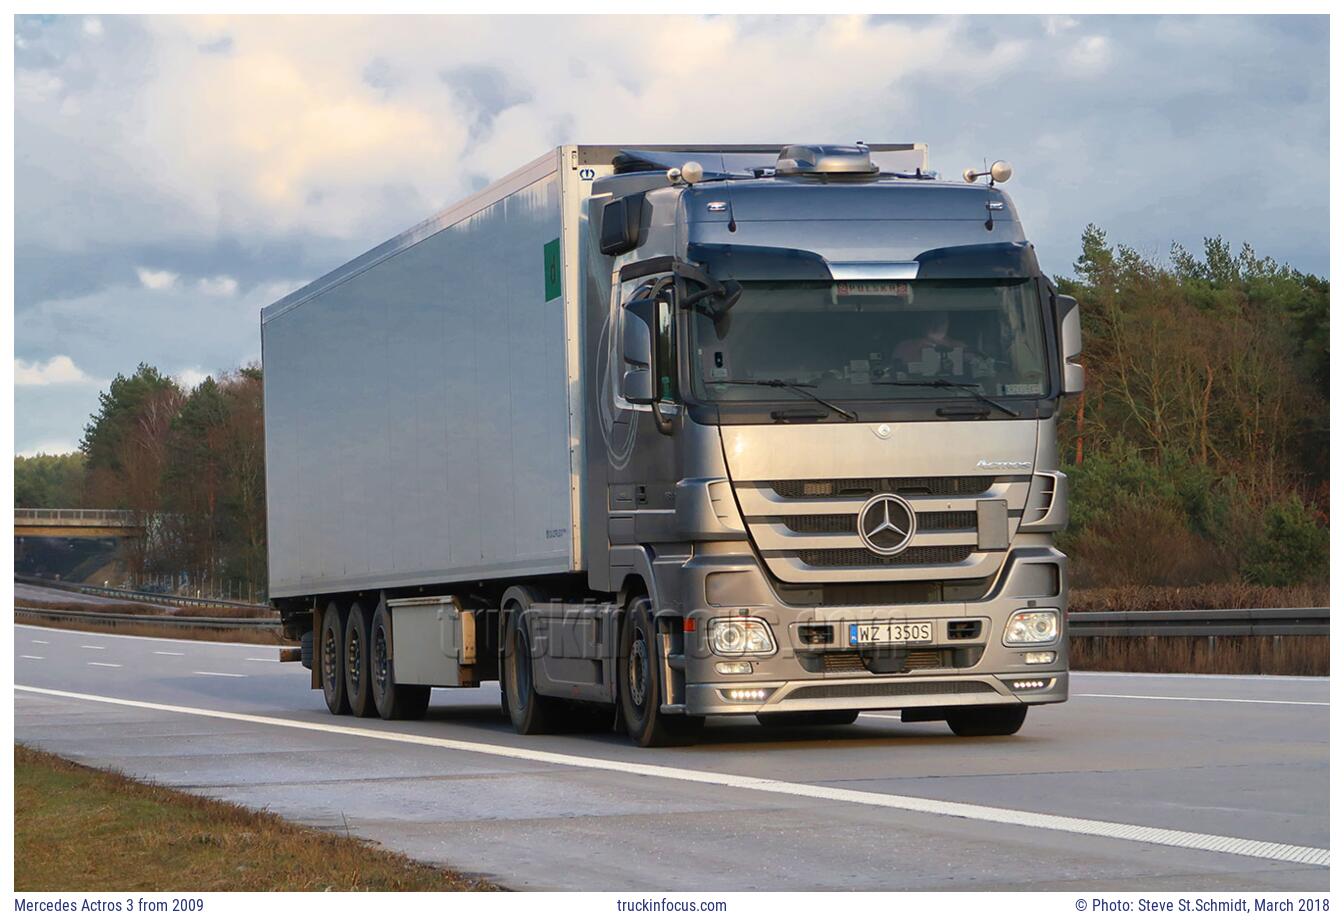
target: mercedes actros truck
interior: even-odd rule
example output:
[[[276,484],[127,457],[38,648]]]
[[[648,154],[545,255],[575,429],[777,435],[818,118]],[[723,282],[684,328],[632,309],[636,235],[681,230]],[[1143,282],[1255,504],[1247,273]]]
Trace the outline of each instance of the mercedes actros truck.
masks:
[[[333,714],[421,718],[434,688],[500,683],[502,707],[519,733],[559,731],[600,720],[647,746],[691,740],[707,717],[752,716],[767,724],[847,724],[862,710],[899,710],[904,721],[945,721],[957,735],[1013,734],[1031,706],[1067,699],[1066,560],[1052,542],[1068,516],[1055,435],[1062,399],[1083,389],[1078,306],[1044,275],[1003,184],[1012,174],[1007,162],[945,182],[929,169],[924,144],[708,146],[562,146],[263,310],[270,595]]]

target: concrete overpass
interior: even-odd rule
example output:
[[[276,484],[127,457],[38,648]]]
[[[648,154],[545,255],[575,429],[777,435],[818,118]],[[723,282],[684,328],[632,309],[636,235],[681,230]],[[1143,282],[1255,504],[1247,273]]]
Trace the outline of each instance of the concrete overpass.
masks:
[[[138,521],[134,512],[116,509],[44,509],[16,508],[14,537],[115,538],[137,537],[143,533],[144,528]]]

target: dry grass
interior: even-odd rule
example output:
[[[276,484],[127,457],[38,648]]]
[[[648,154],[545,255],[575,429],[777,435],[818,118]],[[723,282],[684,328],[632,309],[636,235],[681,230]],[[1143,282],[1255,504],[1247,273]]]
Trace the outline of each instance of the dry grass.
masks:
[[[78,600],[73,594],[71,600],[54,601],[42,599],[20,598],[15,601],[16,605],[40,609],[80,611],[98,613],[112,613],[163,616],[170,616],[169,608],[127,602],[123,603],[98,603]]]
[[[94,633],[203,641],[250,643],[282,646],[293,646],[295,641],[283,638],[278,627],[232,628],[225,629],[196,626],[162,625],[141,622],[112,624],[66,621],[53,621],[16,611],[15,622],[24,624]]]
[[[1298,636],[1270,637],[1257,636],[1202,638],[1176,637],[1069,637],[1071,669],[1164,673],[1257,674],[1325,676],[1329,674],[1329,636]]]
[[[1328,585],[1306,585],[1288,588],[1265,587],[1235,583],[1216,583],[1185,587],[1171,587],[1148,585],[1130,585],[1090,588],[1072,588],[1069,593],[1070,610],[1094,612],[1117,611],[1245,609],[1329,607]]]
[[[53,755],[15,745],[14,888],[19,891],[316,891],[328,890],[423,891],[497,890],[488,882],[415,861],[349,837],[304,828],[268,814],[135,781],[120,774],[83,767]]]

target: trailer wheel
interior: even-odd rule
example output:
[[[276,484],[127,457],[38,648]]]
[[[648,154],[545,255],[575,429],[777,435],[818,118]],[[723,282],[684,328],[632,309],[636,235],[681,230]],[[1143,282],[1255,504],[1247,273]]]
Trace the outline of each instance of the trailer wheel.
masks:
[[[657,650],[656,631],[651,602],[647,596],[635,596],[630,602],[622,622],[616,679],[621,710],[630,737],[642,747],[655,747],[691,743],[703,725],[704,718],[663,714],[660,710],[662,695],[662,669]]]
[[[330,712],[335,715],[344,715],[350,712],[343,666],[344,657],[342,653],[344,634],[342,611],[336,602],[332,601],[328,605],[322,619],[320,639],[320,654],[321,684],[325,701]]]
[[[962,707],[955,708],[948,711],[946,722],[956,735],[968,737],[981,736],[1005,736],[1015,734],[1023,725],[1028,707],[1024,704]]]
[[[377,713],[371,692],[370,641],[372,618],[367,601],[356,600],[352,604],[346,619],[346,626],[344,634],[344,666],[347,696],[351,712],[358,717],[371,717]]]
[[[852,724],[858,719],[859,710],[836,710],[834,711],[766,713],[755,716],[762,726],[774,727],[839,726]]]
[[[505,595],[502,606],[503,632],[501,647],[504,658],[501,669],[501,684],[504,707],[517,733],[525,735],[548,733],[558,726],[557,713],[559,702],[537,694],[533,677],[533,662],[531,652],[531,639],[521,597],[512,590]]]
[[[390,619],[384,604],[379,604],[373,618],[370,635],[371,694],[379,716],[386,720],[417,720],[425,717],[432,689],[427,686],[397,684],[391,656],[391,636]]]
[[[315,642],[313,630],[308,630],[302,634],[300,642],[300,660],[304,668],[311,671],[313,667],[314,644]]]

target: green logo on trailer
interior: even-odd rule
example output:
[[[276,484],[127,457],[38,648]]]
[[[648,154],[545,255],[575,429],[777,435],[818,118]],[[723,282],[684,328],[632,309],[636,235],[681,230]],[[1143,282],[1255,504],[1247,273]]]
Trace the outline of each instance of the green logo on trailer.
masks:
[[[561,295],[560,242],[558,238],[545,244],[543,248],[544,264],[545,301],[549,302]]]

